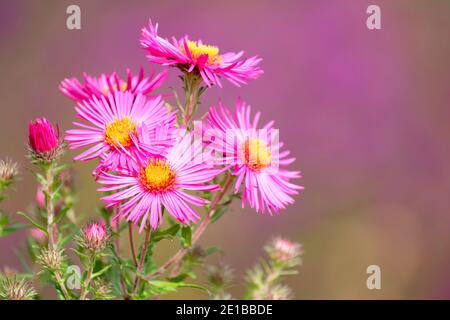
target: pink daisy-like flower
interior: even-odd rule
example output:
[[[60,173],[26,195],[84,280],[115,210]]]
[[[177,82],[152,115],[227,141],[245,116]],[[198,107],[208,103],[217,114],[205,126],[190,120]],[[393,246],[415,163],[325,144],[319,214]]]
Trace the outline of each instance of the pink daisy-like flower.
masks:
[[[144,158],[149,154],[160,154],[170,143],[170,137],[176,117],[174,112],[169,112],[160,96],[148,98],[141,94],[135,95],[129,92],[117,91],[99,99],[95,96],[91,99],[78,103],[76,110],[78,117],[88,122],[88,124],[73,122],[73,124],[79,128],[67,131],[65,139],[69,144],[70,149],[76,149],[86,147],[90,147],[73,159],[85,161],[100,157],[102,160],[98,169],[104,169],[125,168],[137,161]]]
[[[136,225],[140,222],[140,232],[148,221],[153,229],[157,228],[162,220],[162,208],[164,207],[172,217],[185,224],[199,220],[198,214],[190,205],[203,206],[209,201],[187,192],[192,191],[210,191],[217,190],[220,186],[213,184],[205,184],[224,171],[214,167],[213,163],[206,160],[198,151],[201,151],[201,141],[192,142],[192,134],[186,134],[182,139],[177,141],[169,150],[166,157],[151,157],[141,162],[138,167],[132,167],[128,170],[123,170],[114,174],[106,172],[100,173],[98,182],[104,185],[98,191],[118,191],[101,199],[108,203],[106,207],[119,206],[119,210],[116,219],[125,219],[132,222]]]
[[[149,20],[149,27],[142,30],[141,45],[148,53],[147,58],[151,62],[167,66],[176,66],[186,72],[199,72],[204,81],[208,86],[217,85],[221,87],[220,76],[225,78],[237,86],[244,84],[250,79],[255,79],[260,76],[263,72],[258,65],[262,59],[256,56],[246,59],[240,59],[244,52],[232,53],[233,52],[220,54],[218,47],[206,44],[199,40],[197,41],[189,40],[187,36],[179,40],[173,38],[172,42],[166,39],[159,37],[157,33],[158,28],[158,24],[154,25]]]
[[[102,96],[106,96],[111,92],[120,91],[124,92],[127,91],[136,94],[140,93],[146,95],[161,86],[167,76],[167,69],[155,76],[144,77],[144,70],[141,68],[138,76],[133,76],[128,68],[126,71],[127,73],[127,80],[120,80],[116,72],[109,74],[103,74],[97,78],[91,76],[86,73],[83,74],[84,80],[83,85],[77,78],[67,78],[62,81],[59,87],[64,94],[73,100],[79,102],[90,99],[93,95],[100,99]]]
[[[237,176],[234,192],[239,192],[241,185],[244,184],[242,207],[248,201],[251,207],[259,211],[264,212],[266,208],[272,215],[272,210],[276,212],[294,202],[292,195],[297,194],[299,189],[304,188],[290,182],[290,178],[300,178],[300,172],[284,170],[281,167],[292,163],[296,158],[287,158],[289,151],[279,152],[283,144],[278,142],[277,130],[273,129],[273,122],[268,123],[259,131],[258,126],[260,113],[256,114],[252,122],[250,117],[251,108],[238,100],[234,117],[229,109],[219,103],[219,107],[211,107],[208,113],[208,123],[212,131],[206,139],[211,142],[210,147],[221,157],[220,162],[234,167],[232,174]]]

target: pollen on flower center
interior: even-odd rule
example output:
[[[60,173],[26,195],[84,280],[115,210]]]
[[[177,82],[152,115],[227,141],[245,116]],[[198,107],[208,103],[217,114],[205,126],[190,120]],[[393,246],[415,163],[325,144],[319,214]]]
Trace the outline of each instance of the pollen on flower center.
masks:
[[[271,152],[266,143],[258,139],[249,139],[244,142],[241,152],[244,164],[254,170],[259,170],[264,168],[270,165],[272,158]]]
[[[207,62],[210,64],[219,64],[222,62],[222,58],[219,54],[219,48],[215,46],[210,45],[206,45],[196,41],[188,40],[187,44],[190,54],[194,59],[198,59],[201,56],[206,54],[208,57]],[[184,45],[184,44],[181,44],[181,50],[185,55],[186,53]]]
[[[127,117],[123,117],[125,118],[115,120],[115,121],[110,123],[106,126],[105,135],[105,142],[112,146],[119,146],[128,147],[132,144],[132,140],[131,135],[135,133],[136,129],[136,125]]]
[[[154,159],[145,167],[140,170],[139,178],[143,186],[147,188],[151,192],[163,192],[172,189],[175,183],[175,173],[166,161],[158,159]]]
[[[128,88],[128,86],[126,82],[121,82],[119,86],[119,90],[123,92],[125,92]],[[109,94],[110,90],[108,85],[105,85],[101,91],[102,91],[103,95],[107,96]],[[113,91],[118,91],[117,85],[115,84],[112,85]]]

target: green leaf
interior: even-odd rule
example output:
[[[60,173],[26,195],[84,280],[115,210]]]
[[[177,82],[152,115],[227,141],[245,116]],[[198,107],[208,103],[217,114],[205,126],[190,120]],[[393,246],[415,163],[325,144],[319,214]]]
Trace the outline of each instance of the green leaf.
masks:
[[[32,218],[30,217],[25,213],[19,211],[17,214],[24,217],[34,226],[42,231],[46,234],[48,235],[48,233],[46,227],[41,225]]]
[[[211,218],[211,223],[213,223],[217,221],[220,218],[228,211],[228,207],[222,206],[218,208]]]
[[[189,288],[198,289],[204,291],[208,293],[210,291],[204,287],[199,285],[182,282],[175,282],[155,280],[151,280],[146,282],[151,286],[146,290],[147,295],[152,295],[163,294],[172,292],[176,292],[178,288]]]
[[[110,269],[112,266],[113,265],[108,265],[106,266],[97,272],[93,273],[92,275],[92,279],[93,279],[100,276]]]
[[[5,226],[9,224],[9,219],[7,215],[2,213],[0,213],[0,226]]]
[[[173,282],[182,282],[184,280],[189,277],[193,278],[197,278],[196,277],[195,273],[191,272],[185,272],[173,277],[168,278],[168,281]]]
[[[157,230],[157,231],[152,233],[151,236],[151,241],[152,243],[157,242],[164,239],[169,238],[173,238],[178,232],[180,228],[180,226],[179,224],[175,224],[170,227],[166,229],[161,231]]]
[[[65,206],[59,213],[58,213],[56,217],[55,216],[54,224],[57,224],[65,215],[66,217],[67,212],[73,207],[70,205]]]
[[[190,226],[183,226],[181,232],[181,241],[183,246],[187,247],[191,247],[192,245],[192,230]]]
[[[68,235],[61,239],[60,244],[61,247],[64,247],[68,242],[72,240],[74,236],[78,233],[80,229],[77,227],[75,227]]]
[[[204,253],[204,257],[206,257],[217,252],[219,253],[223,253],[223,250],[221,248],[214,246],[210,247],[207,247],[209,248],[205,249],[203,253]]]
[[[12,225],[4,227],[0,227],[0,236],[6,236],[18,230],[23,229],[28,227],[28,225],[20,223],[17,223]]]

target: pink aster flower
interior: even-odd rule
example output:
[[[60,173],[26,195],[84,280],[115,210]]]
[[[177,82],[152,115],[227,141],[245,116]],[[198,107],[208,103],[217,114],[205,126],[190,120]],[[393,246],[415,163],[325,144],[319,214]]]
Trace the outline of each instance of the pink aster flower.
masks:
[[[135,94],[141,93],[141,94],[146,95],[161,86],[167,76],[167,69],[155,76],[144,77],[144,70],[141,68],[138,76],[133,76],[129,69],[126,70],[127,76],[126,80],[120,80],[116,72],[109,74],[103,74],[97,78],[91,76],[86,73],[83,74],[84,80],[83,85],[77,78],[67,78],[62,81],[59,87],[64,94],[73,100],[79,102],[90,99],[93,95],[100,99],[102,96],[106,96],[111,92],[120,91],[124,92],[126,91]]]
[[[175,113],[169,112],[160,96],[148,98],[141,94],[135,95],[129,92],[121,92],[117,91],[105,97],[98,98],[93,95],[92,99],[80,102],[76,108],[77,116],[88,124],[76,122],[72,123],[79,128],[67,131],[65,139],[69,144],[70,149],[89,148],[73,159],[85,161],[100,157],[102,161],[97,169],[103,169],[125,168],[142,158],[146,158],[148,154],[160,154],[169,143],[169,139],[175,120]]]
[[[199,220],[199,215],[190,205],[203,206],[209,201],[191,193],[193,191],[211,191],[219,189],[218,185],[207,183],[224,170],[216,168],[197,151],[201,151],[201,141],[192,142],[192,134],[188,134],[182,138],[178,140],[168,152],[166,157],[151,157],[141,162],[137,168],[133,166],[128,170],[123,170],[114,174],[105,172],[100,173],[98,182],[104,185],[98,191],[117,191],[112,194],[101,198],[107,203],[107,207],[118,206],[119,210],[115,219],[125,219],[132,222],[136,225],[140,222],[140,232],[148,221],[153,229],[157,228],[162,220],[162,208],[164,207],[170,215],[182,223],[187,224]]]
[[[220,53],[218,47],[206,44],[199,40],[197,41],[191,40],[186,36],[178,40],[174,38],[170,41],[164,38],[159,37],[157,33],[158,29],[158,24],[154,25],[149,20],[149,27],[142,30],[141,45],[148,53],[147,57],[150,62],[167,66],[176,66],[185,72],[198,72],[208,86],[215,85],[221,86],[220,77],[224,77],[237,86],[244,84],[250,79],[255,79],[260,76],[263,72],[258,65],[262,59],[256,56],[246,59],[240,59],[244,52],[232,53]]]
[[[273,129],[273,122],[266,124],[262,129],[258,131],[259,113],[251,120],[250,115],[252,110],[238,99],[234,116],[227,107],[223,107],[220,102],[218,107],[211,107],[208,113],[208,123],[211,130],[210,137],[204,137],[209,141],[214,141],[210,145],[211,149],[216,151],[222,157],[220,162],[233,166],[232,174],[236,176],[235,193],[239,192],[241,185],[244,184],[242,206],[248,201],[251,207],[259,211],[264,212],[266,208],[272,215],[272,210],[276,212],[294,202],[292,195],[297,194],[299,189],[304,188],[290,182],[291,179],[300,177],[300,172],[285,170],[281,168],[293,162],[295,158],[287,158],[289,151],[279,152],[283,144],[278,142],[277,130]]]

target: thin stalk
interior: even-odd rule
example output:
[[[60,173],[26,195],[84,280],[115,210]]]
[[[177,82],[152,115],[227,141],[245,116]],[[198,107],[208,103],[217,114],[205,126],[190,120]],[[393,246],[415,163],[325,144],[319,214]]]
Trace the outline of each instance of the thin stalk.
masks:
[[[64,297],[66,300],[70,300],[70,296],[66,287],[63,279],[59,271],[56,271],[55,274],[54,273],[57,282],[60,287]]]
[[[55,237],[54,222],[55,214],[54,210],[53,195],[54,174],[53,173],[53,164],[49,164],[45,169],[46,177],[46,183],[45,187],[46,197],[45,196],[46,201],[47,221],[48,243],[48,249],[55,249],[56,247]]]
[[[133,237],[132,222],[129,222],[128,224],[129,238],[130,246],[133,259],[134,263],[137,268],[138,265],[137,257],[136,255],[134,243]]]
[[[213,216],[219,207],[222,200],[232,185],[234,178],[232,175],[228,175],[223,188],[217,195],[213,201],[209,210],[205,216],[205,218],[195,231],[192,237],[192,246],[196,243],[202,234],[203,234],[210,222],[211,217]],[[189,248],[181,248],[176,254],[157,270],[149,275],[142,278],[148,281],[160,275],[169,269],[173,266],[178,264],[182,259],[187,252]]]
[[[80,300],[86,300],[86,297],[89,291],[89,288],[88,290],[91,280],[92,282],[92,276],[95,264],[95,258],[96,258],[95,254],[90,254],[89,259],[88,268],[88,272],[85,280],[83,286],[82,292],[80,296]]]
[[[146,232],[142,250],[141,250],[139,263],[137,268],[137,272],[134,284],[133,291],[135,293],[139,286],[141,278],[140,276],[142,272],[144,265],[145,260],[149,246],[150,242],[151,230],[150,223],[148,223],[146,227]]]

